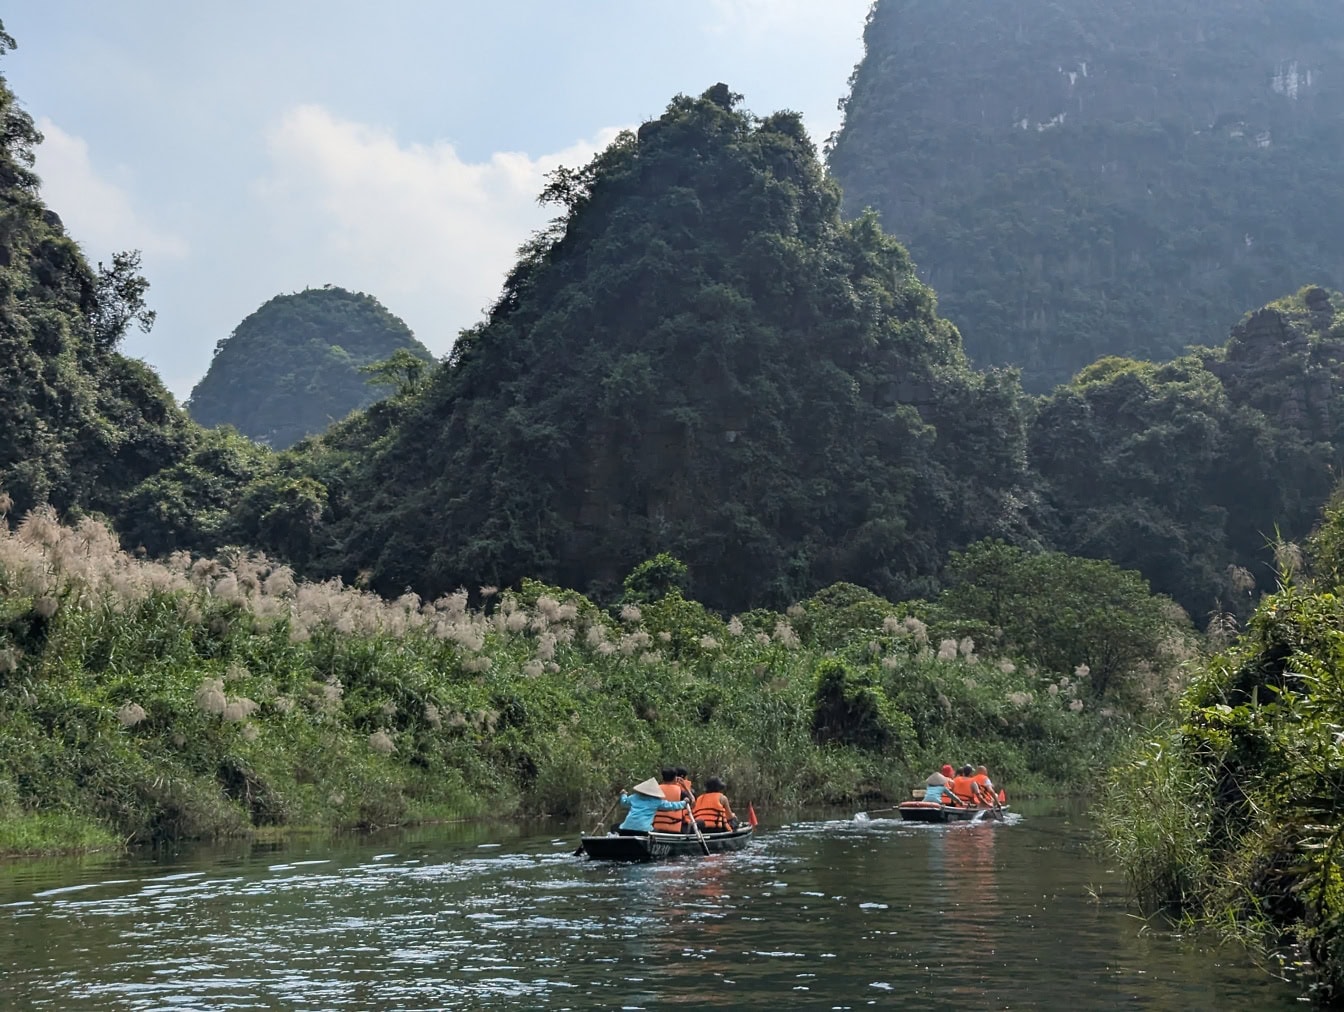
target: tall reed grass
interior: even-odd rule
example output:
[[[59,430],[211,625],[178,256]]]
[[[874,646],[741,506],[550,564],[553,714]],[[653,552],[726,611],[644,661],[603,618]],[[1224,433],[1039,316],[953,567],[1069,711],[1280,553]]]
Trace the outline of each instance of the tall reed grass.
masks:
[[[827,605],[805,601],[792,616],[757,613],[724,621],[678,595],[609,613],[576,594],[529,582],[472,606],[465,590],[428,602],[410,594],[388,601],[335,580],[308,584],[265,557],[229,550],[214,558],[141,559],[122,551],[108,527],[89,517],[66,525],[48,510],[37,510],[12,529],[0,519],[0,821],[30,828],[45,850],[66,824],[70,845],[245,833],[262,826],[381,826],[418,820],[520,812],[586,817],[606,808],[614,792],[672,762],[727,779],[733,800],[770,808],[905,794],[912,776],[947,760],[988,758],[1007,777],[1058,782],[1094,766],[1113,718],[1069,708],[1074,696],[1050,677],[1007,660],[979,658],[969,640],[935,652],[924,624],[889,605],[870,622],[808,639]],[[816,729],[818,663],[839,656],[849,679],[883,696],[902,716],[882,747],[831,744]],[[10,848],[28,849],[16,829]]]

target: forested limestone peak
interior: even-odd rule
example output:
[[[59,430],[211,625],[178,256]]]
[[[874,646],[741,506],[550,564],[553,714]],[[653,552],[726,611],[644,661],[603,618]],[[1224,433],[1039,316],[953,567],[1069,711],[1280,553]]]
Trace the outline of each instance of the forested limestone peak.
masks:
[[[887,230],[907,244],[924,280],[939,291],[944,313],[961,329],[970,357],[981,363],[1018,364],[1030,389],[1046,390],[1104,354],[1167,360],[1189,345],[1219,342],[1241,314],[1305,283],[1344,284],[1344,187],[1336,157],[1344,136],[1344,10],[1331,0],[1127,0],[1035,0],[982,4],[878,0],[865,32],[866,55],[856,70],[828,161],[852,213],[876,207]]]
[[[1042,539],[1067,552],[1106,559],[1143,572],[1156,587],[1178,599],[1202,624],[1226,615],[1244,619],[1253,607],[1256,589],[1273,590],[1278,582],[1271,545],[1278,536],[1294,541],[1308,536],[1344,465],[1344,296],[1312,286],[1245,315],[1222,346],[1196,348],[1174,361],[1158,364],[1115,357],[1103,358],[1040,401],[1031,426],[1031,461],[1041,480],[1043,505],[1040,527]]]
[[[689,564],[694,594],[713,606],[731,608],[792,600],[841,578],[899,595],[928,587],[950,550],[991,533],[1020,540],[1029,503],[1023,398],[1012,376],[969,370],[955,329],[938,317],[932,292],[915,277],[906,252],[869,217],[843,222],[838,188],[827,179],[798,116],[786,112],[758,118],[740,109],[740,97],[721,84],[699,98],[677,97],[662,116],[622,135],[585,167],[555,172],[544,194],[560,214],[524,251],[487,320],[461,336],[447,363],[395,408],[394,426],[354,419],[324,442],[316,475],[333,473],[334,528],[318,540],[340,549],[319,561],[321,569],[368,574],[379,589],[433,592],[481,584],[508,585],[526,574],[610,596],[635,564],[666,549]]]
[[[147,284],[138,273],[138,253],[118,253],[108,265],[91,266],[65,231],[58,215],[44,205],[32,164],[41,135],[6,83],[0,78],[0,303],[0,500],[19,515],[44,502],[64,511],[84,509],[115,513],[130,488],[185,451],[192,438],[192,426],[150,368],[115,351],[130,324],[151,325],[153,318],[144,301]],[[14,41],[0,25],[0,56],[14,47]]]
[[[230,424],[249,437],[280,450],[386,395],[360,369],[404,351],[428,363],[433,358],[406,325],[371,296],[327,286],[272,298],[244,320],[230,336],[218,343],[209,370],[192,392],[187,406],[195,420],[207,426]]]

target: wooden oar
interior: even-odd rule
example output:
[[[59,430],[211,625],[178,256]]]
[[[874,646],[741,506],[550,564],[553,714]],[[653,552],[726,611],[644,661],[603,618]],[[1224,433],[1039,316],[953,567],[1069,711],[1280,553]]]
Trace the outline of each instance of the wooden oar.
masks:
[[[991,804],[984,811],[984,815],[992,820],[996,819],[1002,820],[1003,816],[1001,807],[994,792],[981,788],[982,793],[988,794]]]
[[[1004,817],[1002,804],[999,800],[997,792],[991,791],[990,794],[993,805],[993,809],[995,813],[995,817],[1002,821]]]
[[[865,819],[874,813],[885,812],[895,810],[899,808],[899,805],[885,808],[881,808],[869,811],[864,811],[856,812],[854,818],[855,821],[859,821],[861,816]]]
[[[597,828],[599,830],[603,826],[619,804],[619,796],[616,800],[599,821]],[[583,852],[583,846],[582,841],[573,853],[573,856],[580,856]],[[596,831],[589,835],[597,835]]]

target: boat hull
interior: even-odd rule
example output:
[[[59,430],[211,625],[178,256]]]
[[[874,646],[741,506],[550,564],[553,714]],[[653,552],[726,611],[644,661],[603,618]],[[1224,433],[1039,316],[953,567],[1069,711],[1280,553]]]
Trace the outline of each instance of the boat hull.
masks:
[[[704,857],[706,846],[710,854],[742,850],[751,839],[753,832],[749,825],[732,832],[703,834],[705,848],[695,835],[654,833],[635,835],[622,835],[582,836],[581,843],[583,852],[591,859],[624,862],[646,862],[685,857]]]
[[[1006,807],[979,806],[975,807],[945,805],[930,801],[909,801],[899,804],[899,814],[901,819],[907,821],[942,823],[957,821],[970,821],[983,815],[989,818],[997,817]]]

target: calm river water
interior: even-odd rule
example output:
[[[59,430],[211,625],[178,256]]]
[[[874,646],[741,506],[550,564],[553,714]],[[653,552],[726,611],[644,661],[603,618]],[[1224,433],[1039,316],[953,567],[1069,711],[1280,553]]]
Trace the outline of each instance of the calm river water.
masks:
[[[1118,880],[1086,853],[1087,829],[1067,815],[1028,811],[1006,822],[923,828],[885,819],[820,818],[761,828],[751,848],[738,854],[652,866],[608,866],[571,856],[576,839],[489,827],[437,827],[379,839],[188,851],[154,857],[16,864],[0,868],[0,1009],[237,1009],[654,1008],[658,1007],[1008,1009],[1285,1009],[1299,1007],[1295,990],[1256,971],[1238,949],[1207,950],[1128,916]]]

